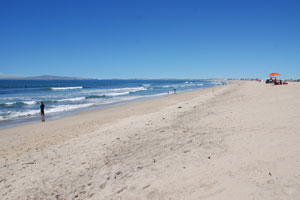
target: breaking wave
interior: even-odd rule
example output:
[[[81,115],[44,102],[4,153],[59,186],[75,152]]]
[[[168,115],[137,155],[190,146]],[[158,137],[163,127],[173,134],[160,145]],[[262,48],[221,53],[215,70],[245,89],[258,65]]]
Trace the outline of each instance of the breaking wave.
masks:
[[[84,87],[82,86],[77,86],[75,87],[52,87],[51,90],[68,90],[81,89]]]
[[[44,109],[46,114],[52,113],[70,111],[75,110],[81,108],[89,107],[94,105],[94,103],[85,103],[87,104],[69,105],[61,105],[56,107]],[[39,108],[34,110],[24,111],[23,112],[19,111],[10,112],[6,113],[2,116],[0,116],[0,121],[12,119],[23,117],[34,116],[38,115],[40,112]]]

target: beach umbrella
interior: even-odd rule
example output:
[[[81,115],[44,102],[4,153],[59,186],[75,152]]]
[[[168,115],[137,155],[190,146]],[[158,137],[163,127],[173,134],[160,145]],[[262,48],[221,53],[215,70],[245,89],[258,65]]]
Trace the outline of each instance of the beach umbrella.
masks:
[[[277,73],[271,73],[267,76],[271,77],[274,76],[279,76],[281,74]]]

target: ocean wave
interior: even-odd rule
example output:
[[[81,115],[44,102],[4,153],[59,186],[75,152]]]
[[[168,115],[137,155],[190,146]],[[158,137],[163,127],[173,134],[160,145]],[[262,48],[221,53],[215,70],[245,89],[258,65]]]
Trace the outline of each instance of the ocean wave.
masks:
[[[39,108],[34,110],[24,111],[17,111],[5,113],[5,115],[0,116],[0,121],[6,120],[20,118],[22,117],[37,116],[40,112]],[[44,109],[46,114],[53,113],[62,112],[75,110],[81,108],[89,107],[94,105],[94,103],[85,103],[87,104],[69,105],[63,105],[51,108]]]
[[[68,90],[81,89],[84,87],[82,86],[78,86],[74,87],[52,87],[49,89],[54,90]]]
[[[115,103],[120,103],[124,102],[131,101],[139,99],[144,99],[157,97],[161,96],[165,96],[168,94],[164,93],[161,93],[157,94],[149,95],[141,96],[143,95],[133,96],[127,96],[119,97],[100,102],[97,102],[97,105],[103,105]]]
[[[171,88],[182,87],[182,85],[165,85],[160,87],[164,88]]]
[[[34,105],[38,103],[35,101],[24,101],[22,102],[11,102],[1,103],[0,106],[7,106],[22,105]]]
[[[90,96],[86,96],[85,99],[89,99],[98,98],[105,98],[105,95],[88,95]]]
[[[103,95],[107,93],[120,92],[134,92],[146,90],[148,89],[144,87],[129,87],[131,88],[127,87],[129,88],[119,88],[103,89],[95,89],[83,91],[80,93],[101,93],[98,95]]]
[[[93,103],[86,103],[86,104],[70,105],[62,105],[52,108],[45,109],[45,113],[47,114],[48,113],[53,113],[58,112],[69,111],[81,108],[93,106],[95,104]]]
[[[16,102],[7,102],[5,103],[1,103],[0,106],[12,106],[18,103]]]
[[[134,92],[138,91],[147,90],[147,88],[143,87],[135,87],[131,88],[120,88],[108,89],[111,91],[123,91]]]
[[[33,105],[37,103],[36,101],[23,101],[25,102],[20,102],[28,105]]]
[[[166,85],[160,86],[163,88],[177,88],[188,87],[197,86],[201,86],[204,84],[202,83],[196,83],[190,82],[186,82],[183,84],[178,84]]]
[[[56,102],[62,102],[71,101],[69,102],[81,101],[85,99],[85,97],[76,97],[74,98],[68,98],[64,99],[56,100]]]
[[[85,99],[101,98],[108,98],[118,96],[126,95],[130,93],[131,92],[126,91],[128,92],[120,92],[112,93],[114,92],[108,93],[104,93],[100,95],[90,95],[85,97]]]
[[[212,82],[214,85],[223,85],[225,83],[222,81],[216,81]]]
[[[105,96],[117,96],[126,95],[130,93],[129,91],[125,92],[113,93],[105,93]]]
[[[38,110],[31,110],[27,111],[17,111],[8,113],[5,115],[0,117],[2,117],[2,120],[6,120],[18,118],[22,117],[26,117],[36,115],[40,113],[40,111]]]

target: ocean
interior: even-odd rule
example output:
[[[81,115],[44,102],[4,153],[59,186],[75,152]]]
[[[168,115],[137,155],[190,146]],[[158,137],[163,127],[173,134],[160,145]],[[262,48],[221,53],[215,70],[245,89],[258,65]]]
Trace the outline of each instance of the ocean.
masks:
[[[179,93],[200,88],[205,88],[212,87],[225,83],[218,81],[196,80],[0,80],[0,128],[8,127],[24,123],[32,122],[40,120],[40,102],[44,102],[45,108],[46,120],[54,119],[73,114],[82,111],[134,101],[160,97],[173,94],[175,89]]]

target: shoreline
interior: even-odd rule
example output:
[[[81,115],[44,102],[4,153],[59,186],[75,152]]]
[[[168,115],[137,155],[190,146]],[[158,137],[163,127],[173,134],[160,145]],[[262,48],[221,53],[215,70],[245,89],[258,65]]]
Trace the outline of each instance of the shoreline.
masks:
[[[46,122],[48,121],[59,120],[66,117],[81,114],[79,113],[85,112],[111,107],[123,105],[125,104],[137,102],[150,100],[155,99],[164,98],[168,96],[174,94],[166,94],[164,95],[153,96],[147,97],[142,97],[132,100],[127,100],[125,101],[106,104],[100,105],[96,105],[85,108],[72,111],[68,111],[63,113],[53,113],[47,114],[46,112]],[[28,118],[23,118],[4,121],[0,121],[0,125],[3,124],[8,123],[8,124],[0,126],[0,130],[5,130],[3,129],[11,128],[28,124],[33,124],[41,122],[41,120],[40,116],[34,116],[36,117]],[[180,91],[175,94],[178,94],[200,90],[218,87],[220,85],[218,85],[211,87],[199,88],[191,90],[181,91]],[[211,80],[214,81],[218,81],[216,80]]]
[[[44,123],[29,124],[0,130],[0,196],[4,199],[151,199],[243,199],[247,200],[258,199],[272,200],[277,198],[290,200],[298,198],[300,194],[299,163],[300,144],[299,131],[300,110],[299,93],[300,84],[294,83],[287,86],[269,86],[262,83],[235,80],[232,84],[173,95],[161,98],[129,103],[118,106],[89,111]]]

